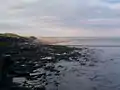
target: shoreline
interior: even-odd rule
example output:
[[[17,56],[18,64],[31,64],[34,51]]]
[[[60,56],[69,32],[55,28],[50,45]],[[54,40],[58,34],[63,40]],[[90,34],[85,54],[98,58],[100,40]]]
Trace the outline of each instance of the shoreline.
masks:
[[[1,52],[1,59],[3,55],[7,57],[7,56],[11,56],[10,57],[13,62],[11,66],[10,64],[11,68],[4,65],[7,73],[4,75],[8,76],[6,74],[9,74],[11,81],[8,80],[8,77],[4,78],[7,80],[2,81],[0,82],[4,82],[5,85],[9,87],[7,88],[16,88],[20,89],[21,87],[24,88],[28,88],[31,90],[32,88],[27,87],[29,86],[27,85],[23,85],[25,82],[30,84],[30,87],[34,86],[33,88],[35,88],[38,86],[33,84],[34,80],[38,79],[41,77],[45,77],[40,79],[42,81],[38,84],[41,85],[37,88],[50,88],[46,85],[51,84],[47,81],[43,81],[46,79],[44,78],[51,77],[51,78],[54,77],[50,75],[48,75],[52,73],[56,74],[54,76],[55,77],[57,77],[61,75],[60,72],[62,71],[58,69],[61,68],[59,67],[64,68],[64,66],[60,65],[56,67],[57,63],[58,63],[63,60],[66,61],[70,62],[71,60],[75,60],[81,56],[81,54],[82,48],[78,48],[80,49],[74,47],[74,48],[66,46],[60,45],[51,45],[45,44],[39,41],[37,38],[33,37],[29,37],[29,38],[17,36],[16,37],[8,36],[10,37],[2,35],[4,36],[0,37],[0,42],[8,42],[10,43],[7,47],[3,45],[4,46],[0,47],[1,51],[3,49]],[[20,85],[21,86],[12,84],[15,83],[19,83]],[[36,70],[39,69],[43,70],[43,72],[39,71]],[[80,63],[84,65],[85,62],[80,62]],[[23,77],[24,78],[22,82],[18,81],[21,80],[22,80]],[[53,82],[53,86],[57,84]],[[47,72],[49,72],[49,73],[47,76]],[[32,82],[31,84],[28,82]],[[5,88],[7,87],[3,87],[1,88]],[[86,56],[83,57],[87,58]],[[0,68],[2,69],[5,69],[4,68]],[[57,86],[53,87],[56,88]],[[4,70],[3,71],[0,72],[4,72]],[[10,83],[8,84],[7,82],[8,82]],[[10,68],[10,72],[9,69],[9,68]],[[86,53],[85,55],[87,55]],[[54,81],[54,78],[53,79]],[[17,79],[19,80],[16,80]]]
[[[3,41],[11,43],[7,47],[3,45],[0,49],[2,51],[1,53],[1,57],[3,56],[5,57],[0,59],[4,61],[7,60],[7,65],[3,66],[6,67],[5,70],[4,76],[6,76],[6,78],[4,78],[3,84],[0,84],[0,89],[3,90],[78,90],[79,87],[83,90],[95,90],[93,89],[99,90],[103,90],[101,89],[107,90],[117,90],[113,88],[111,89],[109,88],[111,87],[115,87],[116,89],[120,82],[118,78],[119,74],[120,56],[120,48],[102,47],[95,47],[93,48],[86,46],[71,47],[67,45],[53,45],[43,44],[41,41],[34,37],[26,38],[13,38],[9,37],[8,39],[4,38]],[[12,59],[12,64],[8,61]],[[3,70],[4,73],[4,69],[0,68],[1,69]],[[108,85],[105,86],[104,83]],[[0,40],[2,40],[1,37]],[[98,86],[101,85],[101,87]]]

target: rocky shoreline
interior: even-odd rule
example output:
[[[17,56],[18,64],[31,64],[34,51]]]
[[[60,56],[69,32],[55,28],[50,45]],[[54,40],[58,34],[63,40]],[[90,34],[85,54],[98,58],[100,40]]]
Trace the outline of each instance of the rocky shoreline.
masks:
[[[13,62],[11,66],[8,68],[10,68],[7,74],[10,79],[11,80],[7,79],[7,82],[10,81],[10,83],[4,83],[5,85],[3,86],[3,84],[0,90],[58,90],[58,88],[60,84],[60,79],[64,73],[67,69],[61,64],[58,63],[61,62],[75,62],[79,63],[80,66],[88,66],[93,67],[97,62],[94,56],[94,50],[93,50],[86,48],[74,48],[65,46],[53,45],[47,45],[43,44],[40,42],[38,42],[37,38],[33,37],[25,38],[17,37],[1,37],[0,40],[0,42],[9,42],[9,45],[5,46],[0,46],[1,51],[0,56],[1,54],[1,60],[3,56],[11,58],[12,62]],[[6,85],[9,87],[3,87],[6,86]]]

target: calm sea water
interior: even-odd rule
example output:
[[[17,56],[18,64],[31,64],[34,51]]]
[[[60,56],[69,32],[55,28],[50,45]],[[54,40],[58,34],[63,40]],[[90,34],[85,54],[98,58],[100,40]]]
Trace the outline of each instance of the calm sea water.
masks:
[[[58,43],[62,45],[82,45],[95,46],[107,46],[105,47],[110,46],[114,46],[112,47],[116,46],[120,46],[120,38],[61,38],[64,39],[69,42]]]
[[[118,38],[72,38],[68,40],[70,41],[66,43],[60,43],[60,45],[69,45],[77,47],[81,47],[81,45],[86,46],[91,49],[94,50],[97,56],[96,60],[99,60],[99,63],[95,64],[97,65],[93,67],[84,66],[82,67],[77,64],[79,63],[69,63],[68,68],[73,68],[77,70],[73,73],[74,72],[66,72],[66,76],[63,78],[64,82],[62,84],[59,88],[59,90],[120,90],[120,39]],[[65,65],[65,62],[64,63]]]

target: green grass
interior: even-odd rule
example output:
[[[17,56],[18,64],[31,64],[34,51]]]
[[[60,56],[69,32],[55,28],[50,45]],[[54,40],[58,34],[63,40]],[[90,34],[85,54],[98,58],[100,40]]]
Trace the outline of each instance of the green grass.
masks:
[[[0,38],[19,38],[23,36],[16,35],[18,34],[8,33],[3,33],[5,34],[0,34]],[[11,45],[11,42],[4,41],[0,41],[0,47],[5,47]]]
[[[22,37],[24,36],[20,36],[16,34],[12,33],[3,33],[5,34],[0,34],[0,37],[10,37],[17,38]]]
[[[22,38],[27,39],[31,37],[32,36],[22,36],[12,33],[2,33],[4,34],[0,33],[0,38],[5,38],[3,37],[8,38]]]
[[[10,43],[6,42],[0,42],[0,47],[5,47],[10,45]]]
[[[0,37],[21,37],[19,35],[11,33],[3,33],[5,34],[0,34]]]

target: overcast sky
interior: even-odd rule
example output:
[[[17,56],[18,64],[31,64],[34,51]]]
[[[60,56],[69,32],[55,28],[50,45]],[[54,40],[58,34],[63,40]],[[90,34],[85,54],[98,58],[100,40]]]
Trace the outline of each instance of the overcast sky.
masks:
[[[8,32],[16,33],[26,35],[46,36],[73,36],[89,36],[87,37],[94,36],[109,37],[120,36],[120,0],[0,0],[0,31],[1,33]]]

